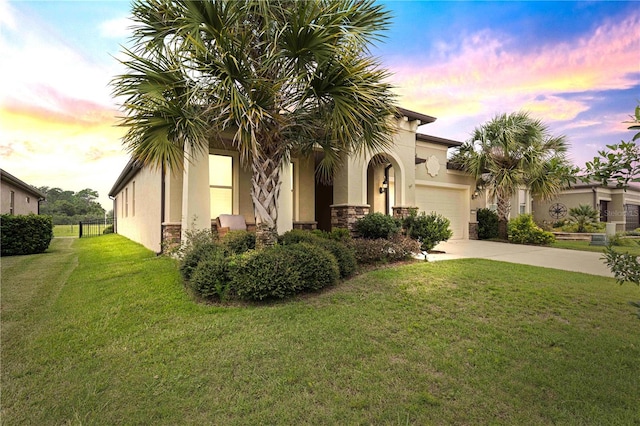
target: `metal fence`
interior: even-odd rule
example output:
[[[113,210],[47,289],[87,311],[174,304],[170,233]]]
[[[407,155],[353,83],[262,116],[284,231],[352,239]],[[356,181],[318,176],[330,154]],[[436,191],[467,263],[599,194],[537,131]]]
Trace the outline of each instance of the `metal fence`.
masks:
[[[79,224],[79,238],[88,237],[93,237],[102,235],[106,233],[110,233],[109,230],[113,233],[113,220],[105,220],[100,219],[96,220],[80,221]]]

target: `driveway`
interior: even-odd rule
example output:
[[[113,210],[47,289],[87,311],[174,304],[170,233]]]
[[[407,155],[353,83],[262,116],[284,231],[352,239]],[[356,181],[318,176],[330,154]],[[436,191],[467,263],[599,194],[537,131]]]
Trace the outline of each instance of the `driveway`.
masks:
[[[603,254],[599,253],[564,249],[474,240],[451,240],[437,245],[434,250],[445,251],[441,254],[428,254],[428,261],[435,261],[466,258],[478,258],[530,265],[585,273],[609,277],[614,277],[602,260]]]

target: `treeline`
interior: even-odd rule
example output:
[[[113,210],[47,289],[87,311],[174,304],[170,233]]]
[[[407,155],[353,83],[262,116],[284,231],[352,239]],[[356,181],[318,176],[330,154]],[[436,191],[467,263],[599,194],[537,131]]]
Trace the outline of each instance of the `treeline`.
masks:
[[[46,200],[40,204],[40,214],[52,216],[54,225],[69,224],[74,224],[80,221],[95,220],[104,220],[105,216],[105,209],[96,201],[99,195],[97,191],[87,188],[77,192],[44,186],[37,188],[46,195]]]

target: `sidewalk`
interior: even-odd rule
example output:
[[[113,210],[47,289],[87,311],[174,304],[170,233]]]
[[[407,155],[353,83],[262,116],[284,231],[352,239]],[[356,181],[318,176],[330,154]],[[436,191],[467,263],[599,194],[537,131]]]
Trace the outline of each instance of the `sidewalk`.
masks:
[[[436,261],[465,258],[478,258],[530,265],[584,273],[609,277],[614,277],[602,259],[604,254],[600,253],[563,249],[475,240],[454,240],[438,244],[434,250],[442,251],[446,253],[428,255],[428,261]]]

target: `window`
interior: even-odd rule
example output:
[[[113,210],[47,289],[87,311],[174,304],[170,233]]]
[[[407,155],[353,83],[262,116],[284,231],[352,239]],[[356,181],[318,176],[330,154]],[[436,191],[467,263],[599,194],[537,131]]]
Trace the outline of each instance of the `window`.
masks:
[[[30,198],[28,195],[26,198],[26,203],[29,204],[30,204]]]
[[[522,214],[526,213],[526,194],[525,190],[519,190],[519,214]]]
[[[608,220],[608,201],[601,200],[600,203],[600,222],[607,222]]]
[[[132,216],[135,216],[135,181],[133,181],[132,184]]]
[[[233,214],[233,199],[234,195],[233,188],[233,157],[222,155],[209,155],[210,205],[210,214],[212,219],[216,218],[221,214]]]
[[[129,187],[125,188],[125,217],[128,217],[128,199],[129,201],[128,194],[128,188]]]
[[[15,204],[15,195],[14,191],[10,191],[10,199],[9,214],[14,214]]]

